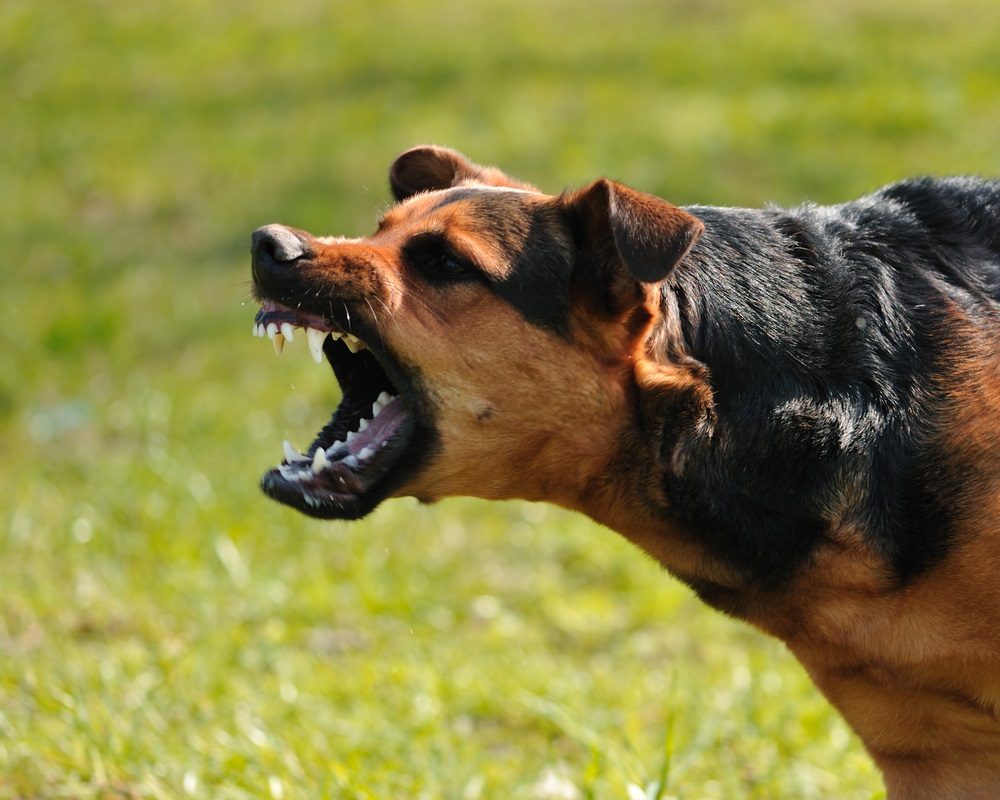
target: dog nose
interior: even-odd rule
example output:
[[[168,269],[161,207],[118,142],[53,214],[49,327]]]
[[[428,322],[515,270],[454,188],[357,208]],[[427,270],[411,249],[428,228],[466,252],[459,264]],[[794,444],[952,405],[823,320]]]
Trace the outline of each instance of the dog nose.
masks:
[[[277,224],[271,224],[262,227],[253,232],[251,251],[255,263],[263,257],[268,257],[276,262],[283,263],[291,262],[305,255],[310,251],[308,245],[299,234],[284,226]]]

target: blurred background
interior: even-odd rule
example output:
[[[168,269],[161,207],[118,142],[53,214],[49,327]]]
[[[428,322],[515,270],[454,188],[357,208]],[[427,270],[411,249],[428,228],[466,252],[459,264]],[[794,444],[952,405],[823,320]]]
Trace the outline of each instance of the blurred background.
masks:
[[[364,235],[389,201],[385,172],[396,152],[420,142],[447,144],[554,192],[604,174],[679,203],[750,205],[841,201],[903,176],[931,173],[1000,174],[1000,6],[994,0],[674,1],[368,2],[5,0],[0,7],[0,301],[4,355],[0,362],[0,798],[827,798],[879,798],[881,782],[859,745],[781,646],[710,611],[631,546],[580,517],[540,505],[455,500],[424,508],[408,500],[390,502],[362,524],[316,523],[263,499],[258,475],[278,460],[283,437],[303,447],[337,402],[335,382],[294,342],[281,359],[251,334],[248,233],[276,220],[320,233]]]

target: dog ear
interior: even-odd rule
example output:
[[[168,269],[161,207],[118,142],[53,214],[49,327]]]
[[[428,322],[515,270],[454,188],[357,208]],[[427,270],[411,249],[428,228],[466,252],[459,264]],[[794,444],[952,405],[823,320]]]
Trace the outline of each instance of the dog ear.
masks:
[[[496,168],[479,166],[455,150],[431,145],[413,147],[399,155],[390,167],[389,178],[391,191],[398,202],[418,193],[449,188],[463,181],[470,180],[486,184],[536,191],[535,187],[511,178]]]
[[[643,283],[656,283],[663,280],[685,255],[704,231],[704,224],[694,216],[662,199],[630,188],[602,177],[589,186],[567,197],[567,205],[576,211],[591,242],[610,239],[619,258],[633,278]]]

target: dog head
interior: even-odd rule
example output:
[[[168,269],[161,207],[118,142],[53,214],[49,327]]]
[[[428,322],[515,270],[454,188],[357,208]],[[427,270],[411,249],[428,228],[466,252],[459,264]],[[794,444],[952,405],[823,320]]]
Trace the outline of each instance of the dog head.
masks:
[[[552,196],[441,147],[417,147],[401,154],[390,168],[390,184],[397,202],[381,219],[374,235],[361,239],[319,237],[282,225],[269,225],[253,233],[252,266],[255,293],[261,302],[254,333],[271,336],[279,350],[288,338],[305,338],[316,360],[329,362],[342,388],[344,399],[304,455],[287,446],[283,463],[263,476],[262,487],[269,496],[319,518],[358,518],[390,496],[412,495],[428,501],[454,495],[547,500],[574,507],[576,498],[601,482],[626,441],[656,450],[662,407],[691,388],[688,372],[651,355],[651,333],[663,314],[660,284],[701,234],[702,222],[669,203],[603,178],[576,192]]]

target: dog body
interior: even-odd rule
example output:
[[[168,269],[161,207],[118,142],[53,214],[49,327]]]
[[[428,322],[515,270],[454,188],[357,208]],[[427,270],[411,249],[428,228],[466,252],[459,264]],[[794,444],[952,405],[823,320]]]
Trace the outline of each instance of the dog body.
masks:
[[[389,178],[398,201],[368,240],[327,239],[273,225],[254,234],[254,281],[263,306],[256,332],[309,328],[344,388],[344,401],[303,457],[293,452],[262,480],[266,493],[313,516],[355,518],[390,496],[412,495],[428,501],[451,495],[544,500],[583,512],[643,547],[711,605],[781,638],[862,738],[895,798],[1000,797],[1000,246],[1000,184],[972,179],[908,180],[842,206],[757,210],[675,206],[606,179],[555,198],[440,147],[408,150],[394,164]]]

